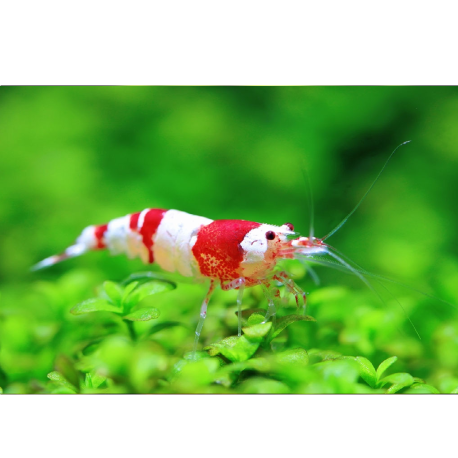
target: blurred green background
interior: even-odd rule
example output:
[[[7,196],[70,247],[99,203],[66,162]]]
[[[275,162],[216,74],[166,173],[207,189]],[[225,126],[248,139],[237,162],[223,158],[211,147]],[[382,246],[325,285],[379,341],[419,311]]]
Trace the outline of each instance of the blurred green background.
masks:
[[[458,305],[458,252],[455,240],[458,223],[455,200],[458,192],[458,89],[453,87],[9,87],[1,87],[0,96],[0,386],[7,392],[46,392],[46,374],[59,364],[59,358],[77,359],[80,345],[113,329],[112,337],[122,332],[102,314],[82,318],[69,315],[70,307],[91,296],[103,280],[120,281],[131,273],[147,269],[138,261],[98,251],[32,274],[29,269],[34,263],[71,245],[83,227],[151,207],[172,208],[215,219],[242,219],[279,224],[292,221],[299,232],[308,234],[310,219],[307,190],[301,169],[306,166],[310,176],[315,210],[315,235],[324,236],[356,205],[394,148],[405,140],[413,140],[397,152],[376,186],[352,218],[329,242],[366,269],[392,278]],[[386,300],[384,306],[357,278],[317,266],[322,285],[316,287],[308,276],[298,281],[310,293],[308,313],[319,320],[313,330],[300,322],[289,332],[287,345],[320,348],[369,357],[375,364],[392,355],[400,357],[398,370],[408,371],[446,392],[458,385],[458,320],[456,310],[439,301],[387,282],[391,294],[375,283]],[[123,391],[160,391],[162,381],[175,360],[190,348],[205,286],[180,283],[176,291],[157,297],[163,320],[180,320],[190,328],[167,330],[147,343],[159,347],[164,361],[150,364],[156,369],[138,376],[138,364],[128,368]],[[234,306],[235,295],[218,293],[202,333],[203,344],[235,332],[236,320],[223,315]],[[421,335],[419,340],[394,296],[399,300]],[[299,263],[291,268],[301,276]],[[218,323],[227,318],[226,328]],[[155,352],[142,349],[146,356]]]

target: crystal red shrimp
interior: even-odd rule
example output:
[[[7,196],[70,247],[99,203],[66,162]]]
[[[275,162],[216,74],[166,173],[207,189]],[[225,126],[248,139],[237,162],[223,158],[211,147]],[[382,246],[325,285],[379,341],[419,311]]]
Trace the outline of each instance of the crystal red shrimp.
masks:
[[[178,273],[186,277],[210,281],[209,288],[201,307],[200,316],[195,336],[194,348],[195,352],[207,310],[207,305],[218,282],[223,290],[238,289],[238,334],[241,335],[241,305],[244,288],[261,285],[268,301],[268,306],[265,321],[275,315],[274,298],[279,296],[279,290],[273,284],[278,283],[284,286],[287,292],[294,295],[298,306],[301,300],[305,308],[306,296],[304,292],[285,271],[276,270],[277,263],[282,259],[307,258],[327,254],[334,258],[340,266],[357,276],[377,294],[365,276],[371,274],[350,264],[323,241],[340,229],[363,201],[378,179],[392,156],[404,142],[393,151],[367,192],[346,218],[322,239],[314,237],[312,226],[309,237],[300,236],[289,222],[278,226],[242,220],[213,220],[176,210],[149,209],[114,219],[107,224],[86,227],[73,245],[67,248],[62,254],[49,257],[34,266],[34,270],[50,266],[65,259],[77,256],[92,250],[108,249],[113,254],[124,253],[130,258],[139,257],[147,264],[156,263],[165,271]],[[328,261],[322,264],[333,266]]]
[[[139,257],[146,263],[156,263],[165,271],[178,273],[186,277],[193,277],[198,280],[210,279],[210,286],[201,308],[200,319],[196,333],[195,343],[196,347],[206,314],[208,303],[217,283],[224,290],[239,289],[237,303],[240,310],[244,287],[259,285],[263,286],[268,298],[269,304],[266,320],[276,313],[273,299],[268,292],[272,282],[278,282],[284,285],[296,298],[298,305],[300,297],[305,306],[305,294],[286,273],[274,270],[280,259],[291,259],[298,255],[313,255],[327,253],[327,247],[320,239],[313,237],[302,237],[295,233],[293,225],[289,223],[278,226],[242,220],[213,220],[176,210],[147,209],[111,221],[107,224],[86,227],[73,245],[67,248],[62,254],[49,257],[37,264],[33,269],[39,269],[92,250],[108,249],[113,254],[126,254],[129,258]],[[239,312],[239,336],[241,328]]]

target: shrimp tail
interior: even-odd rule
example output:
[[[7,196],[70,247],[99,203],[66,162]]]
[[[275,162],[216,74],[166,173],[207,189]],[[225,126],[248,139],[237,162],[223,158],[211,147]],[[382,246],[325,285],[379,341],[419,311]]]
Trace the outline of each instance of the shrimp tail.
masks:
[[[51,266],[67,259],[81,255],[88,251],[87,247],[81,244],[76,244],[67,248],[63,253],[56,255],[51,256],[39,262],[31,267],[31,271],[35,271]]]
[[[103,225],[104,226],[90,226],[85,228],[74,244],[70,246],[62,253],[48,257],[31,267],[31,271],[39,270],[51,266],[67,259],[79,256],[94,249],[99,249],[106,248],[102,242],[102,238],[107,226]]]

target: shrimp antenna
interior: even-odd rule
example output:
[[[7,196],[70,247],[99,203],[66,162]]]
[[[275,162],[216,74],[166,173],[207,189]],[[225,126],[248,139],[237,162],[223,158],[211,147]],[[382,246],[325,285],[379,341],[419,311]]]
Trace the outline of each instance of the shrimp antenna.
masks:
[[[382,284],[380,280],[377,279],[378,276],[376,274],[372,274],[368,272],[341,252],[334,247],[329,246],[334,252],[334,256],[336,253],[340,256],[339,261],[346,260],[349,265],[356,271],[360,273],[364,276],[369,275],[373,277],[389,294],[398,304],[403,312],[405,316],[412,326],[420,341],[421,337],[418,331],[410,317],[405,309],[400,302],[391,292],[386,286]],[[384,277],[379,277],[382,279]]]
[[[328,254],[335,259],[342,265],[352,273],[362,280],[380,300],[384,306],[386,304],[382,297],[375,289],[365,276],[363,272],[365,272],[353,267],[350,263],[346,262],[343,258],[339,256],[331,250],[329,250]],[[398,304],[402,310],[404,314],[412,326],[420,341],[421,337],[418,331],[405,309],[402,305],[391,293],[384,285],[379,282],[379,283],[393,298]]]
[[[355,207],[353,209],[336,227],[320,240],[324,240],[330,237],[340,229],[358,208],[372,189],[376,183],[392,157],[399,148],[404,145],[410,142],[410,140],[402,143],[395,148],[386,161],[382,168],[373,182],[366,192]]]
[[[306,185],[308,197],[308,201],[310,214],[310,224],[309,239],[313,238],[314,234],[314,210],[312,190],[311,188],[310,179],[307,169],[306,164],[304,159],[302,157],[302,166],[301,168],[304,179]]]

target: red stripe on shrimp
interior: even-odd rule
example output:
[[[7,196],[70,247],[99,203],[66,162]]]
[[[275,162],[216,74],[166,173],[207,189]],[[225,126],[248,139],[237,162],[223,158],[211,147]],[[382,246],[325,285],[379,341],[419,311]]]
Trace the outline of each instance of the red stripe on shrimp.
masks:
[[[145,214],[142,226],[141,228],[137,228],[138,232],[142,235],[142,239],[143,243],[147,249],[149,254],[149,263],[154,263],[153,248],[153,238],[162,219],[167,210],[159,209],[151,209]],[[140,213],[131,215],[131,219],[130,221],[131,229],[134,222],[136,218],[135,226],[136,224],[137,226]]]
[[[103,224],[105,225],[95,226],[94,233],[94,235],[96,243],[95,249],[102,249],[106,248],[106,245],[104,239],[105,232],[107,231],[108,225],[109,224]]]
[[[130,215],[130,221],[129,226],[131,230],[136,231],[137,231],[138,227],[138,222],[141,211],[136,213]]]
[[[260,223],[241,220],[216,220],[200,229],[197,235],[197,239],[192,249],[193,254],[199,265],[200,272],[205,276],[212,278],[218,278],[223,281],[236,279],[240,277],[240,264],[243,260],[244,256],[244,251],[240,245],[247,233],[261,225]]]

